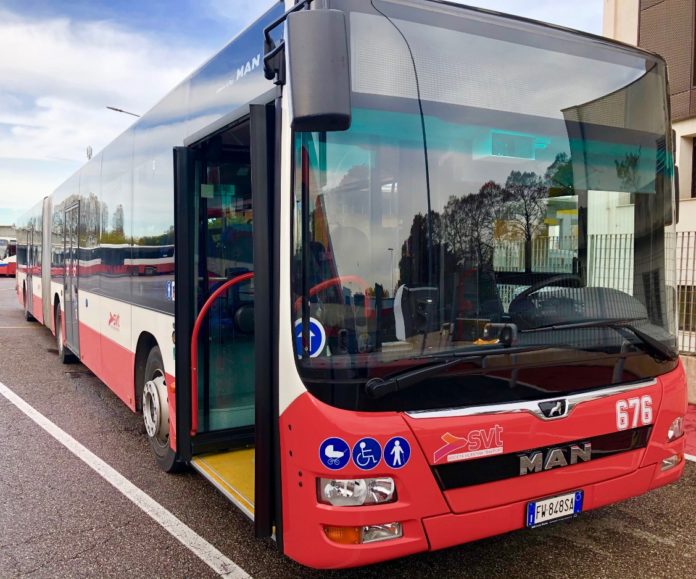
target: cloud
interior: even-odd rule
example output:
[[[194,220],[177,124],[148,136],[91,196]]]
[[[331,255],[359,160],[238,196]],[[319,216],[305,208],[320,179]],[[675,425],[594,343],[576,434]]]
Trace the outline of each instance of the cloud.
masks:
[[[111,22],[99,21],[72,21],[66,18],[35,19],[0,10],[0,78],[4,78],[0,101],[0,125],[6,126],[0,132],[0,157],[83,160],[86,146],[91,145],[96,152],[132,123],[133,118],[106,110],[107,104],[142,114],[205,59],[206,54],[188,46],[166,44],[142,34],[123,29]]]
[[[91,146],[96,154],[134,121],[133,117],[106,110],[107,104],[142,114],[206,59],[208,50],[190,46],[182,41],[130,30],[109,21],[77,21],[64,17],[37,18],[0,9],[0,77],[3,81],[0,91],[0,217],[4,220],[14,219],[19,211],[27,208],[51,192],[86,160],[86,147]]]
[[[6,159],[0,159],[0,224],[4,225],[13,223],[26,210],[40,201],[44,196],[49,194],[68,175],[78,169],[83,161],[50,161]]]
[[[107,104],[142,114],[211,55],[210,38],[227,40],[274,4],[273,0],[206,0],[192,5],[200,12],[189,17],[199,23],[206,19],[210,26],[209,35],[203,25],[197,27],[194,34],[166,34],[154,29],[135,30],[108,20],[74,19],[66,16],[23,14],[0,7],[0,128],[0,209],[23,203],[28,206],[56,187],[85,161],[85,148],[90,145],[96,154],[132,123],[133,117],[105,110]],[[553,22],[598,33],[601,28],[602,3],[598,0],[579,2],[499,0],[468,0],[470,4]],[[17,160],[13,166],[7,159]]]
[[[241,27],[247,25],[255,20],[278,2],[270,0],[209,0],[207,3],[203,4],[211,16],[224,19],[237,24]]]

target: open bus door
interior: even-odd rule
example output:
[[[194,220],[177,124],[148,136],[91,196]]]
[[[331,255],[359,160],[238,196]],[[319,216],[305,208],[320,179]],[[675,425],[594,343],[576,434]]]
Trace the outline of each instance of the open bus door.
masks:
[[[255,522],[257,536],[270,536],[275,526],[278,539],[276,509],[277,477],[277,344],[271,339],[278,299],[270,294],[278,288],[272,281],[275,267],[273,155],[275,106],[250,105],[249,114],[205,134],[186,147],[175,147],[176,319],[176,452],[208,479]]]

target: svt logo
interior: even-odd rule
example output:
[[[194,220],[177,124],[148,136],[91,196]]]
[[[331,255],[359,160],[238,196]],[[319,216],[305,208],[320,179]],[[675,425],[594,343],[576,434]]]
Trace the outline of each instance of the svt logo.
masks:
[[[503,427],[496,425],[486,430],[482,429],[471,431],[464,436],[455,436],[448,432],[441,437],[445,445],[439,448],[434,452],[433,461],[436,463],[446,457],[446,462],[451,462],[492,455],[503,453],[503,443],[502,439]]]
[[[120,330],[120,314],[109,313],[108,325],[113,328],[118,330],[119,328]]]

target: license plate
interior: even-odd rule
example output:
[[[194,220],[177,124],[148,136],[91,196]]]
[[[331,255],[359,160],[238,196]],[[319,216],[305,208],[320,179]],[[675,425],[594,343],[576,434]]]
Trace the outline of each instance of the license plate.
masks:
[[[583,491],[579,490],[574,492],[546,499],[530,502],[527,505],[526,527],[532,528],[544,525],[552,522],[577,516],[582,511],[583,497]]]

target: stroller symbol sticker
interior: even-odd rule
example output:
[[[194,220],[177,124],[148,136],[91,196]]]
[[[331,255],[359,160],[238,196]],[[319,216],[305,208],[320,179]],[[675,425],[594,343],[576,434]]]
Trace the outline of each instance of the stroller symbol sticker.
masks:
[[[361,439],[354,445],[352,453],[353,461],[357,467],[363,470],[368,470],[377,466],[381,459],[382,451],[380,444],[373,438],[366,437]]]
[[[406,465],[410,457],[411,452],[410,445],[407,440],[401,437],[394,437],[387,442],[384,448],[384,460],[391,468],[398,469]]]
[[[320,446],[319,453],[320,460],[324,466],[332,470],[339,470],[346,466],[350,459],[350,449],[347,443],[341,438],[334,437],[324,440]]]

